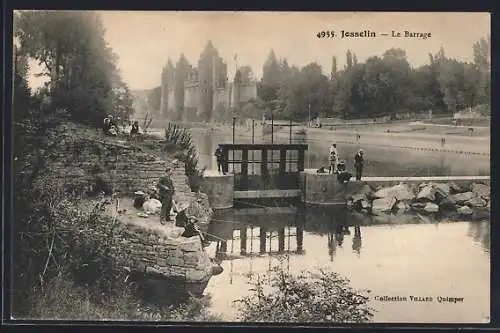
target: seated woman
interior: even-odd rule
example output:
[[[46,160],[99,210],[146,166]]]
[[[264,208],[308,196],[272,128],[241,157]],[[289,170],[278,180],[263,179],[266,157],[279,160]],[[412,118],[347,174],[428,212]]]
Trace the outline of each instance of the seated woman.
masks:
[[[345,161],[341,161],[338,165],[337,167],[338,171],[337,178],[338,182],[342,184],[346,183],[351,179],[353,175],[350,172],[346,171],[346,168]]]

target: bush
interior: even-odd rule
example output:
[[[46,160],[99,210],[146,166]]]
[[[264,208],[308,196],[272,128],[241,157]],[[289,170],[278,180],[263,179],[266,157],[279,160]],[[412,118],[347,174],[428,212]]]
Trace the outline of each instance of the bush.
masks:
[[[177,158],[185,164],[185,171],[192,192],[199,192],[201,181],[203,177],[204,168],[200,170],[198,166],[199,161],[197,152],[190,133],[187,129],[179,127],[178,125],[173,124],[169,124],[165,132],[165,141],[164,150],[168,152]]]
[[[368,298],[351,288],[348,280],[340,277],[335,273],[329,273],[322,270],[318,273],[304,272],[296,276],[290,274],[279,268],[274,268],[269,274],[262,276],[258,275],[253,282],[252,295],[238,300],[239,319],[245,322],[312,322],[349,323],[361,323],[371,321],[374,310],[367,306]]]

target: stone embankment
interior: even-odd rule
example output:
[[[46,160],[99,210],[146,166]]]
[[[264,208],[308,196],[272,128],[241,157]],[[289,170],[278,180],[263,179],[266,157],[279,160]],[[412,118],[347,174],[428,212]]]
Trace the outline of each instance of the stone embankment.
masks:
[[[140,147],[140,143],[129,142],[125,139],[105,137],[98,132],[77,125],[67,124],[57,137],[60,148],[49,163],[47,177],[54,177],[55,181],[62,183],[66,188],[78,193],[94,193],[103,192],[117,195],[121,200],[130,199],[135,191],[147,191],[164,174],[167,166],[174,168],[173,181],[176,191],[174,199],[192,215],[197,216],[200,222],[208,223],[212,212],[206,195],[202,193],[195,193],[190,190],[184,168],[184,164],[176,160],[162,160]],[[99,223],[91,234],[83,237],[113,243],[114,257],[121,263],[132,271],[156,278],[181,280],[187,283],[206,283],[212,274],[213,265],[207,253],[203,251],[202,244],[199,237],[181,238],[182,228],[169,228],[160,224],[159,219],[140,218],[135,214],[120,214],[114,205],[109,210],[108,217]]]
[[[374,188],[365,183],[362,189],[355,194],[347,198],[347,205],[357,210],[369,214],[378,215],[392,213],[404,213],[437,214],[451,218],[476,220],[489,218],[490,214],[490,186],[482,183],[473,183],[458,185],[454,182],[446,183],[428,182],[417,185],[401,183],[397,185],[389,187],[380,187]]]

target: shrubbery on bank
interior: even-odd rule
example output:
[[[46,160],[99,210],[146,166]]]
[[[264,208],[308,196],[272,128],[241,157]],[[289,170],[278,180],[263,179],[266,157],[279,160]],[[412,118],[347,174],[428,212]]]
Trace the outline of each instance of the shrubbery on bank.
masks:
[[[276,268],[266,275],[258,275],[252,280],[253,285],[252,294],[236,302],[239,310],[239,319],[244,322],[292,322],[315,323],[360,323],[372,321],[373,309],[368,306],[368,297],[350,287],[349,280],[342,278],[337,274],[320,270],[319,273],[303,272],[297,275],[293,275],[280,268]]]

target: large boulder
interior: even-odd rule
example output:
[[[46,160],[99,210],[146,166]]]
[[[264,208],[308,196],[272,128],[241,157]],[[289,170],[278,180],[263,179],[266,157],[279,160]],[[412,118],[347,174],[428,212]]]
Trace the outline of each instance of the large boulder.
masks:
[[[449,196],[440,200],[439,204],[440,210],[454,210],[456,207],[457,203],[453,196]]]
[[[405,184],[399,184],[394,186],[386,188],[383,188],[374,193],[373,196],[375,198],[382,198],[393,197],[397,199],[399,201],[407,200],[411,200],[415,197],[413,193],[409,187]]]
[[[468,217],[472,216],[474,212],[473,211],[470,207],[466,206],[462,206],[457,209],[457,214],[458,212],[461,216]]]
[[[471,219],[475,221],[486,220],[490,219],[490,211],[488,208],[484,207],[485,208],[479,208],[473,209],[473,213],[471,217]]]
[[[433,185],[432,184],[428,184],[421,188],[421,189],[417,196],[417,200],[422,201],[434,201],[435,199],[435,189]]]
[[[427,202],[425,206],[423,207],[423,211],[427,213],[435,213],[439,211],[439,206],[436,204],[431,202]]]
[[[439,202],[446,198],[450,196],[450,185],[445,183],[439,183],[434,185],[435,193],[436,200]]]
[[[465,192],[463,193],[459,193],[452,195],[453,200],[455,200],[457,204],[459,204],[461,205],[475,197],[474,193],[472,192]]]
[[[372,213],[375,214],[386,213],[392,211],[397,200],[393,197],[385,197],[387,198],[383,198],[375,199],[372,203]]]
[[[489,201],[490,199],[490,188],[488,185],[477,183],[476,183],[472,185],[472,191],[476,196]]]
[[[479,208],[486,207],[487,203],[485,200],[479,197],[474,197],[469,200],[465,202],[465,205],[470,207],[473,208]]]
[[[396,208],[398,213],[406,213],[409,209],[410,208],[407,202],[403,201],[401,201],[396,204]]]
[[[450,189],[450,194],[455,194],[465,192],[465,189],[460,186],[454,182],[450,182],[452,183],[449,183]]]

